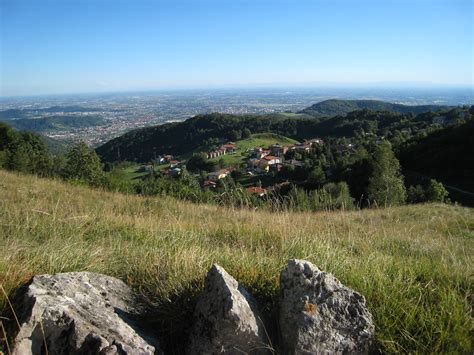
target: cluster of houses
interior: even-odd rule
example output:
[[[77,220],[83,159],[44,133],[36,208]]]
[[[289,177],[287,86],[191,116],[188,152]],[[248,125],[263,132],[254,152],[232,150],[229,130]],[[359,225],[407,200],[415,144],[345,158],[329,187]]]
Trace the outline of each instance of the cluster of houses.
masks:
[[[204,182],[203,180],[202,187],[205,188],[215,188],[217,185],[217,181],[225,178],[229,176],[234,169],[233,167],[228,167],[230,168],[221,169],[217,171],[208,173],[207,178]]]
[[[273,144],[269,148],[255,147],[249,150],[249,158],[247,161],[247,172],[250,174],[261,174],[280,171],[284,165],[291,165],[295,167],[301,167],[305,164],[301,161],[292,159],[285,161],[284,157],[287,152],[292,150],[299,152],[308,152],[316,145],[322,145],[325,143],[320,139],[313,139],[311,140],[306,140],[302,143],[289,145]],[[202,184],[203,188],[215,188],[218,181],[227,177],[233,170],[232,166],[231,168],[221,169],[215,172],[208,173],[206,180]],[[227,154],[231,154],[235,152],[235,143],[230,142],[221,146],[217,149],[206,153],[209,159]],[[261,196],[266,195],[269,190],[258,186],[252,186],[247,188],[247,192]]]
[[[268,149],[264,149],[261,147],[256,147],[251,150],[251,157],[248,161],[248,167],[251,172],[261,173],[272,172],[276,172],[280,171],[284,164],[284,156],[287,152],[292,150],[300,152],[309,152],[314,145],[322,145],[325,143],[320,139],[313,139],[311,140],[306,140],[302,143],[298,143],[293,145],[282,145],[278,144],[271,145]],[[285,161],[285,165],[303,166],[303,162],[295,160]]]
[[[225,178],[231,174],[231,172],[235,169],[232,167],[228,167],[230,168],[221,169],[217,171],[213,172],[211,172],[207,175],[207,179],[211,181],[217,181]]]
[[[171,155],[163,155],[158,158],[157,161],[160,164],[169,164],[169,168],[165,169],[161,171],[163,175],[168,176],[176,176],[180,175],[182,170],[181,168],[182,162],[178,160],[174,159],[175,158]]]
[[[249,150],[249,158],[247,161],[247,170],[250,175],[255,173],[261,174],[280,171],[284,165],[291,165],[295,167],[302,167],[304,163],[298,160],[285,160],[284,157],[288,151],[309,152],[314,145],[322,145],[325,143],[320,139],[313,139],[303,141],[305,142],[290,145],[272,144],[269,148],[255,147]],[[213,172],[209,172],[202,184],[202,188],[215,188],[218,181],[224,179],[230,175],[234,169],[233,166]],[[163,174],[169,176],[177,176],[181,174],[181,162],[173,158],[172,154],[159,157],[158,162],[161,164],[170,164],[169,168],[162,170]],[[212,159],[223,155],[236,153],[236,144],[233,142],[228,142],[213,150],[207,153],[207,158]],[[267,194],[269,190],[258,186],[247,187],[248,192],[259,196],[263,196]]]
[[[207,158],[210,159],[218,157],[226,154],[230,154],[235,153],[236,148],[236,144],[233,142],[229,142],[227,143],[222,145],[216,149],[208,152],[207,154]]]

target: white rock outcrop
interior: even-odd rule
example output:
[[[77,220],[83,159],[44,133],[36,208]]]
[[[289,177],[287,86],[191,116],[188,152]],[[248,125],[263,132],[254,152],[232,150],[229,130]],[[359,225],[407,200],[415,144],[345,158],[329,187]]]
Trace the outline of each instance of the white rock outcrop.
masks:
[[[21,327],[15,338],[13,346],[13,355],[42,354],[154,354],[156,349],[150,343],[157,345],[157,341],[150,338],[146,340],[136,332],[132,315],[137,311],[137,306],[132,292],[126,284],[115,278],[99,274],[84,272],[72,272],[53,275],[43,275],[35,276],[15,302],[15,308],[20,319]]]
[[[231,276],[221,267],[215,264],[211,268],[206,277],[204,290],[200,296],[195,310],[194,321],[187,350],[187,354],[217,354],[221,353],[241,355],[245,353],[258,354],[268,354],[265,331],[261,318],[256,308],[256,303],[246,290]]]
[[[322,271],[308,261],[300,260],[289,260],[287,267],[282,271],[280,279],[280,324],[283,354],[352,354],[369,353],[374,334],[374,325],[364,297],[358,293],[343,285],[332,275]]]

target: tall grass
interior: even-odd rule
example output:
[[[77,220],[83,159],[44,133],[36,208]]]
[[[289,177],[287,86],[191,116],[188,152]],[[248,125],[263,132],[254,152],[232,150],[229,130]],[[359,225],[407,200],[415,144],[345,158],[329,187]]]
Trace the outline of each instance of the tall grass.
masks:
[[[275,319],[274,306],[277,302],[279,273],[289,258],[307,259],[324,270],[331,272],[344,283],[365,295],[376,324],[377,340],[382,350],[388,352],[448,352],[467,353],[471,352],[472,320],[471,312],[473,263],[474,211],[466,208],[438,204],[409,206],[373,210],[311,213],[271,212],[193,204],[164,197],[143,197],[105,192],[54,181],[0,171],[0,283],[8,294],[35,274],[87,270],[119,277],[144,296],[157,310],[148,319],[167,341],[165,345],[170,352],[179,351],[197,295],[203,285],[203,279],[211,264],[217,262],[253,293],[270,319]],[[6,296],[0,294],[0,309],[8,309]]]

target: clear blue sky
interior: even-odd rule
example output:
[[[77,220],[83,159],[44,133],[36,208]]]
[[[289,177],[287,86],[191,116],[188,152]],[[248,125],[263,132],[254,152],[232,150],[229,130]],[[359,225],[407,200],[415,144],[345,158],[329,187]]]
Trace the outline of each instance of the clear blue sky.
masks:
[[[38,94],[151,89],[287,83],[294,85],[313,83],[360,84],[382,82],[428,82],[438,84],[473,85],[473,0],[272,0],[165,0],[0,0],[1,70],[0,96]]]

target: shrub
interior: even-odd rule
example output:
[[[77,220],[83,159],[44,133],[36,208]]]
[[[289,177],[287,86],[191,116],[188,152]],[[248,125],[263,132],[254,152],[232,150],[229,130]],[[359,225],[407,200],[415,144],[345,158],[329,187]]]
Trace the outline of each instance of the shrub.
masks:
[[[426,201],[425,191],[421,185],[417,185],[415,186],[410,186],[407,191],[407,202],[412,204],[419,203]]]
[[[430,182],[426,191],[426,200],[432,202],[445,202],[449,194],[442,183],[432,179]]]

